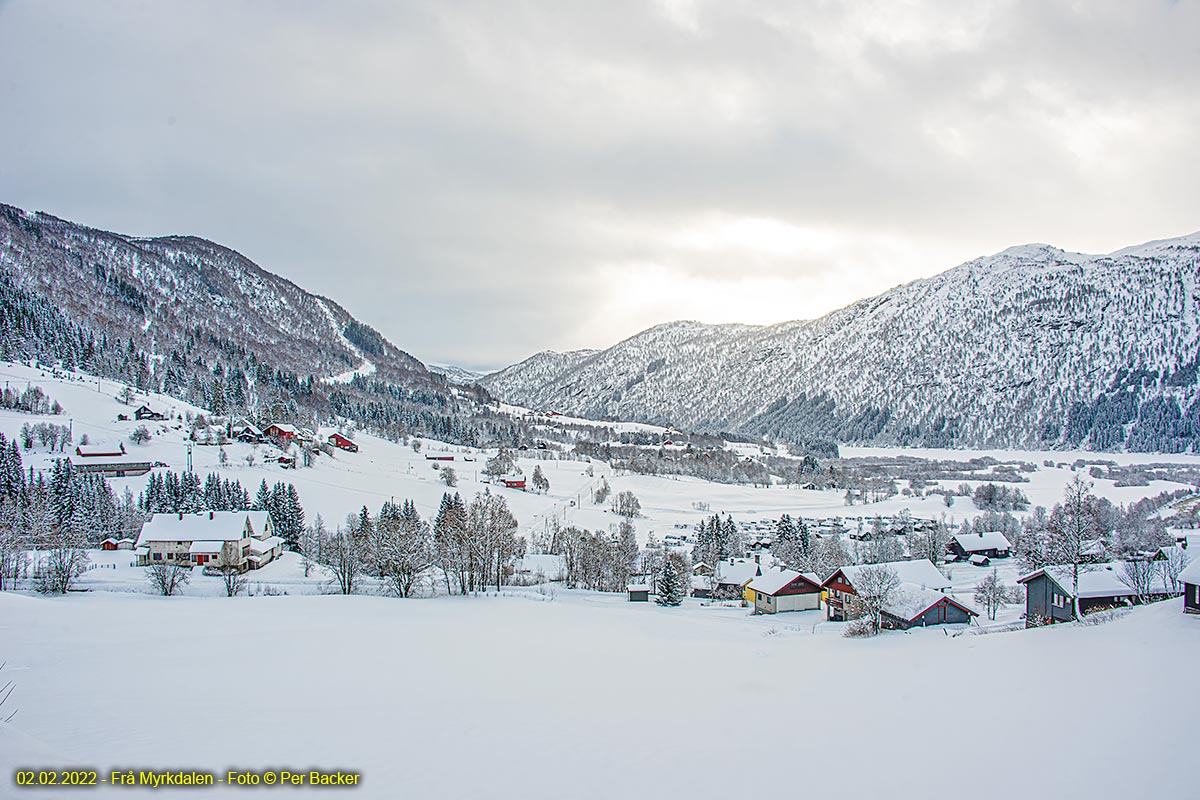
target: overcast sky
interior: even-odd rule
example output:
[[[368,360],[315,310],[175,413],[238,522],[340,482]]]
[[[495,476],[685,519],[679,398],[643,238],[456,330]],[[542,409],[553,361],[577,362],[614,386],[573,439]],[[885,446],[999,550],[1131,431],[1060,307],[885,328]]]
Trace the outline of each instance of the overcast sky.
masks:
[[[135,235],[196,234],[236,248],[267,269],[334,299],[422,360],[480,368],[502,366],[540,350],[606,346],[653,324],[677,318],[764,323],[818,316],[849,302],[1015,244],[1040,241],[1088,253],[1200,230],[1200,5],[1194,2],[805,3],[665,2],[224,2],[0,0],[0,201]]]

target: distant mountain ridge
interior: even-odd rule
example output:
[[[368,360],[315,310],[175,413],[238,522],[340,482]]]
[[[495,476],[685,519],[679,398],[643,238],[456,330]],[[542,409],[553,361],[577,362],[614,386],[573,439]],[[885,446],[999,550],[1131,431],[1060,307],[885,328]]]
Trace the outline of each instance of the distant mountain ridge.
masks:
[[[482,384],[505,401],[571,414],[672,424],[683,427],[769,435],[788,440],[942,447],[1090,447],[1175,452],[1200,448],[1200,392],[1197,382],[1197,355],[1200,348],[1200,233],[1131,247],[1101,257],[1071,253],[1043,244],[1017,246],[868,298],[814,320],[759,326],[675,322],[656,326],[602,351],[544,352],[484,378]]]
[[[477,411],[474,393],[459,390],[329,298],[314,295],[227,247],[193,236],[132,237],[84,226],[49,215],[0,204],[0,358],[38,358],[112,377],[139,388],[162,391],[214,410],[297,418],[345,416],[400,436],[410,431],[460,440],[474,436],[465,419]]]

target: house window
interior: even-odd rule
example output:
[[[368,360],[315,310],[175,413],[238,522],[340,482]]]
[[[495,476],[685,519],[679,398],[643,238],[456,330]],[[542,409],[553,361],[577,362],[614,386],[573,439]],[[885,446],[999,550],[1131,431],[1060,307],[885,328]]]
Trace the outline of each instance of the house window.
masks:
[[[153,554],[153,559],[156,560],[162,560],[162,554],[157,552]]]

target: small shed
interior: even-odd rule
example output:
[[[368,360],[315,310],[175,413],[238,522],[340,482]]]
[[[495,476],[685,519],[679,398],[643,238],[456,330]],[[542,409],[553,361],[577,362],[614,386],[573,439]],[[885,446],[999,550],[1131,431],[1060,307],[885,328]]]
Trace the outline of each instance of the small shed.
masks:
[[[641,583],[639,584],[629,584],[627,588],[628,598],[628,602],[648,602],[650,593],[648,584]]]
[[[1200,560],[1195,560],[1184,569],[1179,578],[1184,587],[1184,613],[1200,614]]]
[[[883,626],[891,629],[906,630],[910,628],[944,624],[969,624],[972,618],[979,615],[975,610],[947,595],[935,590],[921,587],[906,582],[898,590],[894,599],[882,609],[882,618]]]
[[[1073,594],[1074,580],[1072,567],[1068,565],[1043,567],[1019,578],[1018,582],[1026,587],[1026,626],[1072,620],[1075,598]],[[1078,580],[1078,599],[1081,615],[1099,609],[1130,604],[1137,593],[1123,582],[1113,565],[1109,564],[1095,568],[1091,566],[1081,569]]]
[[[501,479],[502,484],[507,488],[512,489],[526,490],[526,481],[524,477],[506,477]]]
[[[100,543],[100,549],[104,551],[115,551],[119,549],[119,541],[111,537],[104,540]]]
[[[987,567],[990,563],[990,559],[988,556],[980,554],[970,555],[969,561],[973,566],[980,567]]]

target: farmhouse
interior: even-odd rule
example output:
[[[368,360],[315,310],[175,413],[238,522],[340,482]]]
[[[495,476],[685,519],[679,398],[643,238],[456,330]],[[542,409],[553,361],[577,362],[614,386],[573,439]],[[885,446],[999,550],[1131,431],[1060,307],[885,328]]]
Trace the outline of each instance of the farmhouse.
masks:
[[[264,511],[209,511],[196,514],[155,514],[143,527],[135,548],[139,566],[162,563],[198,566],[217,563],[223,551],[235,559],[241,571],[260,568],[282,554],[282,540],[274,534],[274,526],[268,513]]]
[[[771,614],[792,611],[815,610],[820,609],[821,587],[819,578],[811,573],[802,573],[788,569],[770,569],[765,573],[749,581],[748,588],[753,591],[756,614]]]
[[[358,452],[359,449],[357,444],[340,433],[334,432],[327,439],[328,444],[348,452]]]
[[[1182,573],[1179,579],[1184,587],[1184,613],[1200,614],[1200,560],[1194,560]]]
[[[165,415],[159,412],[154,411],[148,405],[143,405],[134,411],[135,419],[142,420],[163,421],[167,419]]]
[[[296,427],[290,424],[284,423],[273,423],[266,428],[263,433],[267,438],[280,439],[286,441],[291,441],[297,438],[299,433]]]
[[[1042,568],[1019,578],[1018,582],[1026,587],[1026,626],[1031,627],[1046,623],[1068,621],[1073,618],[1073,608],[1075,597],[1072,592],[1074,584],[1071,565],[1061,565]],[[1130,604],[1137,593],[1122,581],[1114,565],[1108,564],[1098,568],[1081,569],[1078,581],[1078,599],[1081,614],[1099,609]]]
[[[933,589],[924,588],[911,584],[904,584],[893,599],[882,609],[882,623],[885,628],[904,630],[914,627],[921,627],[938,624],[969,624],[972,618],[979,615],[976,611],[951,597]]]
[[[939,593],[943,593],[950,588],[950,582],[927,558],[916,560],[892,562],[873,565],[855,565],[839,568],[822,583],[822,588],[825,592],[827,619],[834,621],[843,621],[847,619],[847,609],[849,598],[858,594],[853,585],[865,568],[872,567],[888,567],[896,574],[901,583],[901,590],[933,590]]]
[[[967,558],[978,555],[990,558],[1008,558],[1012,545],[1002,532],[995,531],[972,534],[961,534],[954,536],[949,545],[949,551],[961,558]]]
[[[264,442],[265,438],[264,433],[252,423],[246,422],[231,427],[229,433],[231,438],[245,443],[256,444]]]

